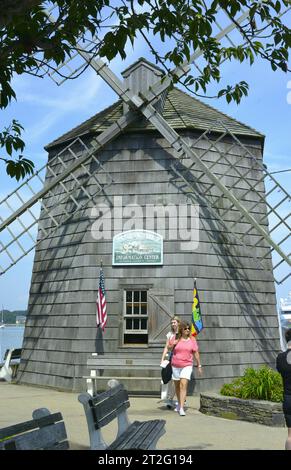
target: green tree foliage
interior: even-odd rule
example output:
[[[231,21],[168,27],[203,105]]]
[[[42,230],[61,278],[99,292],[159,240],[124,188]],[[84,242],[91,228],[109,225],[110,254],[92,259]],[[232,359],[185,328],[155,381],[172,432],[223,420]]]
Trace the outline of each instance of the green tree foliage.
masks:
[[[90,51],[91,57],[99,56],[110,60],[119,55],[123,60],[126,56],[125,47],[129,41],[134,47],[136,39],[142,37],[157,62],[167,73],[175,66],[179,66],[195,52],[200,51],[203,65],[198,74],[188,73],[182,83],[196,95],[206,94],[208,85],[214,81],[219,82],[221,78],[221,65],[224,60],[248,61],[251,65],[257,56],[269,62],[273,70],[288,70],[289,51],[291,44],[291,32],[281,12],[290,5],[290,0],[273,1],[231,0],[194,1],[186,0],[124,0],[111,2],[107,0],[49,0],[45,1],[31,0],[1,0],[0,32],[0,85],[2,90],[0,107],[5,108],[16,95],[12,85],[13,74],[28,74],[44,76],[50,69],[54,69],[78,49],[78,38],[87,31],[93,39]],[[222,9],[236,24],[241,34],[241,43],[227,47],[214,37],[215,21],[219,19]],[[242,97],[248,93],[248,85],[244,80],[236,84],[231,84],[218,92],[218,97],[225,97],[228,103],[232,100],[239,103]],[[250,16],[240,25],[237,20],[242,11],[247,11]],[[48,16],[46,10],[54,5],[54,23]],[[163,44],[163,51],[168,44],[170,48],[161,54],[159,45]],[[32,168],[22,164],[22,170],[26,172]],[[9,161],[11,177],[15,169]],[[173,83],[179,79],[173,74]]]
[[[243,376],[233,380],[230,384],[224,384],[220,392],[223,395],[246,399],[251,399],[266,400],[276,402],[281,402],[283,399],[283,385],[281,375],[272,369],[266,366],[263,366],[259,369],[247,368],[245,371]]]
[[[4,128],[3,132],[0,132],[0,148],[4,148],[9,157],[12,157],[13,151],[23,151],[25,146],[24,142],[21,138],[21,132],[24,128],[14,119],[11,124],[8,128]],[[22,155],[19,155],[17,159],[8,158],[0,156],[0,160],[4,161],[6,165],[6,171],[9,176],[16,179],[18,181],[28,175],[33,173],[34,163],[26,158]]]
[[[19,310],[15,311],[3,310],[3,323],[6,324],[15,324],[16,322],[16,318],[19,316],[24,316],[24,318],[27,314],[27,311],[25,310]],[[1,311],[0,321],[1,323],[2,317],[2,313]]]

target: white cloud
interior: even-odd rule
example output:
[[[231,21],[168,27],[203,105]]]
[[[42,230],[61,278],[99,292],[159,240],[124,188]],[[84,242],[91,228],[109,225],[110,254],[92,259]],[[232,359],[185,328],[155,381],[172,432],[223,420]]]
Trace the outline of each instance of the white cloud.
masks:
[[[80,79],[79,83],[74,87],[70,87],[69,92],[67,92],[59,98],[29,93],[20,94],[19,101],[42,107],[48,108],[48,111],[42,113],[42,118],[26,129],[26,134],[29,139],[30,144],[38,140],[50,130],[55,125],[64,119],[67,114],[76,112],[80,113],[88,110],[88,107],[91,107],[92,102],[97,95],[102,85],[102,81],[93,70],[85,80]],[[62,131],[59,132],[61,135]]]
[[[76,87],[70,87],[69,93],[66,94],[60,98],[54,98],[33,93],[32,91],[21,91],[18,98],[19,102],[35,104],[53,109],[62,113],[82,108],[86,108],[91,101],[96,95],[102,83],[101,78],[97,76],[93,70],[85,80],[80,79]]]

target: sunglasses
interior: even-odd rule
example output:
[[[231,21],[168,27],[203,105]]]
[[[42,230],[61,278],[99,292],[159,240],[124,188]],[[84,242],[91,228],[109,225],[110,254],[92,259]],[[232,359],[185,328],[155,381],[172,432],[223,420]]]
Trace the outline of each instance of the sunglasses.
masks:
[[[190,327],[186,327],[184,328],[182,329],[184,330],[190,330]]]

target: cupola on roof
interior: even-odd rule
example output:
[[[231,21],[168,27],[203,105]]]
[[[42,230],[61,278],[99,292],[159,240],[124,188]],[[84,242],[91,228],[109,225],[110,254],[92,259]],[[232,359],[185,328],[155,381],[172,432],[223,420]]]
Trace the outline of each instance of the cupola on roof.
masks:
[[[155,83],[164,74],[163,70],[143,58],[141,58],[126,69],[121,73],[124,79],[125,84],[135,93],[147,91],[149,87]]]

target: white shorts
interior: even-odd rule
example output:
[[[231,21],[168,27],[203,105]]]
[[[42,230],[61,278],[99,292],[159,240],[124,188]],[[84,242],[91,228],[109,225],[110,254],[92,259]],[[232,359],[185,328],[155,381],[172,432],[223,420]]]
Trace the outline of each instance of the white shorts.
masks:
[[[183,378],[189,380],[191,379],[191,376],[193,368],[192,366],[187,366],[183,368],[179,368],[172,366],[172,380],[177,381],[178,381]]]

